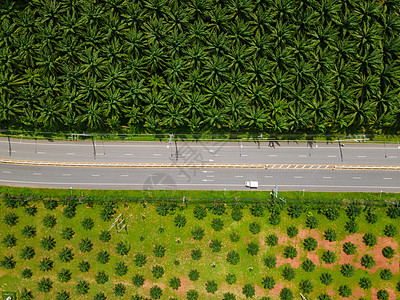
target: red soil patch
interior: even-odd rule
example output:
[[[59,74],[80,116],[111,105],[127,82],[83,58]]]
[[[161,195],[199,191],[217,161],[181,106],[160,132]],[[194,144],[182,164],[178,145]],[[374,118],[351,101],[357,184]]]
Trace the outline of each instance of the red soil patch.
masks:
[[[280,291],[285,287],[285,284],[283,282],[280,282],[276,283],[273,289],[269,290],[268,295],[271,296],[275,296],[279,295]]]
[[[383,287],[378,289],[372,288],[371,289],[371,300],[378,300],[377,296],[377,292],[381,289],[385,289],[389,294],[389,300],[396,300],[396,293],[395,291],[391,289],[387,289]]]
[[[364,290],[357,286],[358,287],[355,287],[352,291],[352,297],[354,297],[354,299],[359,299],[361,297],[365,297],[365,293]]]
[[[260,297],[264,296],[266,291],[265,290],[265,289],[257,285],[255,285],[255,295],[257,298]]]
[[[289,265],[293,268],[298,268],[300,265],[301,264],[299,255],[293,259],[288,258],[284,258],[283,255],[284,254],[278,254],[277,257],[277,267],[278,267],[285,264],[291,264]],[[299,253],[300,253],[299,248],[297,245],[295,247],[298,252]]]
[[[319,258],[319,257],[316,253],[310,252],[307,253],[307,258],[311,260],[316,266],[319,266],[320,265]]]
[[[185,277],[181,276],[179,278],[181,282],[181,286],[179,287],[177,291],[181,296],[185,297],[188,290],[194,289],[194,285],[192,281],[189,279]]]

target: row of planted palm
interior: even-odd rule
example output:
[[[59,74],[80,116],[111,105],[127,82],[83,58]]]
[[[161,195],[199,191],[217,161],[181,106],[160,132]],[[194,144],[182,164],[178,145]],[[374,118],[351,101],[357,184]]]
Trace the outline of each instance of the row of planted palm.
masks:
[[[399,48],[399,6],[395,2],[361,1],[343,1],[302,2],[287,0],[252,1],[248,0],[216,1],[119,1],[60,1],[45,0],[19,5],[6,2],[1,12],[0,43],[1,50],[0,83],[0,121],[3,126],[55,129],[118,130],[126,124],[136,131],[182,130],[201,131],[205,129],[227,131],[308,132],[338,132],[387,129],[398,130],[399,106],[396,96],[400,78],[398,58]]]

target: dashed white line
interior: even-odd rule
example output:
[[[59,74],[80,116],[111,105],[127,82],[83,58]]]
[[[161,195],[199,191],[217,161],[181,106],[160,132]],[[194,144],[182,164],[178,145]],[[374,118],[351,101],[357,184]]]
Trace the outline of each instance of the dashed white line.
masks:
[[[123,155],[128,156],[132,156],[134,154],[130,153],[126,153]]]
[[[353,179],[357,179],[358,180],[362,178],[360,177],[353,177]]]
[[[204,182],[212,182],[215,180],[206,179],[201,180]]]
[[[269,175],[267,175],[263,177],[267,178],[273,178],[273,176]]]
[[[10,171],[2,171],[2,173],[9,174],[12,172]]]
[[[33,173],[33,175],[37,175],[38,176],[42,175],[42,173]]]
[[[177,175],[177,177],[186,177],[186,176],[182,174],[178,174],[180,175]]]
[[[300,155],[297,157],[307,157],[307,155]]]
[[[74,153],[68,152],[70,153],[66,153],[66,155],[75,155],[75,153]]]
[[[272,157],[277,157],[279,155],[274,155],[276,154],[272,155],[272,154],[267,156]]]
[[[216,154],[212,155],[212,157],[216,157],[221,156],[219,154]]]
[[[125,174],[121,174],[120,177],[128,177],[130,175]]]
[[[201,172],[206,173],[214,173],[214,171],[208,170],[204,170]]]
[[[334,155],[328,155],[328,158],[336,158],[338,156]]]
[[[323,179],[331,179],[333,177],[323,177]]]
[[[366,156],[360,155],[356,157],[360,158],[366,158]]]
[[[393,178],[382,178],[385,180],[391,180]]]
[[[303,177],[301,176],[294,176],[295,179],[301,179]]]
[[[210,178],[214,178],[216,176],[212,175],[208,175],[205,177]]]
[[[397,158],[397,156],[388,156],[388,158]]]
[[[234,176],[237,178],[243,178],[245,176],[239,175]]]
[[[46,154],[46,152],[39,152],[38,150],[37,154]]]
[[[62,176],[71,176],[71,174],[62,174]]]
[[[152,154],[155,156],[161,156],[163,154]]]
[[[241,154],[242,157],[247,157],[249,155],[244,154]]]
[[[95,177],[99,177],[101,175],[97,174],[93,174],[90,176]]]

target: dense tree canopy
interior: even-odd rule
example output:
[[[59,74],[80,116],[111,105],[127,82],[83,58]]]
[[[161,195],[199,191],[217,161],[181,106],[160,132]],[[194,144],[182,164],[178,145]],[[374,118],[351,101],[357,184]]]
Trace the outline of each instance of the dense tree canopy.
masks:
[[[0,3],[0,128],[53,130],[118,131],[125,125],[133,132],[182,131],[198,132],[207,130],[224,132],[309,133],[326,134],[340,132],[384,131],[400,132],[400,103],[398,92],[400,81],[400,6],[398,1],[358,0],[315,0],[307,1],[285,0],[59,0],[5,1]]]

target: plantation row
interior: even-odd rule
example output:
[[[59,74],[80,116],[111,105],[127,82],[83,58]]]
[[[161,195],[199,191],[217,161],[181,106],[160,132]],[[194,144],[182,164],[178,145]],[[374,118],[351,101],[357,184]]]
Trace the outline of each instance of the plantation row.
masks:
[[[188,1],[174,0],[107,1],[81,0],[42,0],[38,1],[0,1],[0,127],[48,131],[119,131],[127,125],[131,132],[212,131],[232,132],[303,133],[340,133],[370,131],[398,132],[400,128],[397,95],[400,76],[399,54],[400,6],[397,1],[359,0],[346,1],[246,0],[192,0]]]
[[[215,295],[221,299],[252,298],[256,295],[257,286],[262,286],[267,296],[270,291],[282,299],[292,299],[297,291],[321,299],[332,299],[324,290],[334,288],[341,297],[349,297],[357,286],[366,291],[376,288],[378,299],[389,299],[389,292],[400,291],[400,278],[398,273],[379,265],[378,275],[374,277],[372,273],[358,273],[358,267],[351,263],[338,264],[342,256],[355,256],[364,270],[371,270],[377,263],[373,254],[378,242],[377,236],[383,235],[395,242],[398,236],[397,219],[400,215],[400,209],[392,204],[386,208],[386,216],[381,209],[358,203],[349,203],[345,208],[346,222],[344,226],[332,222],[343,221],[339,207],[326,207],[311,211],[300,205],[285,206],[281,203],[270,201],[249,206],[249,216],[240,201],[236,201],[231,210],[223,203],[200,205],[187,209],[173,201],[160,203],[155,206],[137,205],[125,206],[126,213],[133,209],[138,212],[136,221],[128,224],[135,228],[134,236],[129,231],[128,236],[105,230],[99,230],[104,222],[110,222],[117,211],[124,209],[109,201],[101,207],[78,208],[78,199],[68,198],[61,201],[46,199],[43,203],[29,204],[22,198],[6,196],[3,206],[2,224],[1,243],[9,253],[1,259],[1,266],[7,273],[18,269],[19,273],[9,273],[25,280],[27,288],[21,291],[22,299],[31,299],[34,294],[41,297],[42,293],[53,293],[55,299],[69,299],[79,295],[92,295],[94,300],[133,295],[131,299],[142,299],[145,295],[157,300],[170,294],[172,300],[183,293],[187,299],[200,299],[207,295]],[[371,224],[371,232],[362,233],[362,245],[351,242],[338,243],[348,238],[348,233],[358,232],[358,223]],[[397,241],[393,247],[387,246],[382,248],[381,253],[389,266],[399,260],[398,245]],[[321,231],[321,236],[334,247],[330,250],[324,249],[317,232],[326,219],[329,227]],[[307,253],[316,253],[325,265],[308,258]],[[248,282],[247,273],[256,276],[256,281]],[[291,264],[300,258],[301,262],[298,267]],[[337,266],[334,270],[324,269],[328,265]],[[222,276],[218,270],[221,266],[226,270]],[[368,253],[357,255],[363,247]],[[281,282],[288,284],[276,291]],[[288,225],[282,228],[282,220],[286,220]],[[285,237],[279,233],[283,228],[286,232]],[[151,217],[150,223],[140,225]],[[339,286],[336,271],[341,277]],[[158,219],[156,227],[146,225],[153,224]],[[192,284],[186,289],[188,279]],[[386,222],[389,218],[397,223]],[[307,229],[312,230],[303,237]]]

